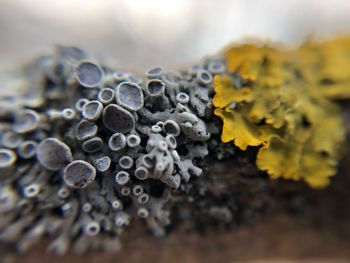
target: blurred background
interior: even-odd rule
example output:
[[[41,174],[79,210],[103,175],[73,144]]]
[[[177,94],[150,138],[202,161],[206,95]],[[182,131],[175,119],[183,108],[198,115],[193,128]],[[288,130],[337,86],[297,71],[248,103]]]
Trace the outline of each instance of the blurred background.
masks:
[[[204,56],[216,53],[233,41],[238,41],[246,37],[256,36],[266,39],[281,41],[290,44],[297,44],[309,36],[324,37],[350,32],[350,0],[189,0],[178,0],[174,1],[162,0],[61,0],[54,1],[40,0],[0,0],[0,49],[1,67],[16,63],[21,63],[43,52],[50,50],[53,44],[77,45],[97,56],[125,69],[143,70],[148,67],[159,65],[170,67],[179,66],[194,62]]]

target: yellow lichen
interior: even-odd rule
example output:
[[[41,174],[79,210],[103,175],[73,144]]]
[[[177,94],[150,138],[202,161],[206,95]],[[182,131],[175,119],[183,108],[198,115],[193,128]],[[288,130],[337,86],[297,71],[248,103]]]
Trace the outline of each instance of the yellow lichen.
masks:
[[[306,181],[310,186],[317,188],[326,186],[329,182],[329,178],[335,174],[341,146],[344,140],[344,130],[339,107],[330,99],[342,99],[350,97],[350,39],[342,39],[337,41],[330,41],[322,44],[306,43],[296,50],[290,50],[286,51],[264,46],[245,45],[232,48],[225,53],[229,75],[217,75],[214,79],[215,95],[213,102],[215,109],[214,113],[223,120],[223,126],[221,138],[224,143],[233,141],[235,145],[245,151],[249,145],[259,147],[256,162],[258,168],[267,172],[271,178],[281,178]]]

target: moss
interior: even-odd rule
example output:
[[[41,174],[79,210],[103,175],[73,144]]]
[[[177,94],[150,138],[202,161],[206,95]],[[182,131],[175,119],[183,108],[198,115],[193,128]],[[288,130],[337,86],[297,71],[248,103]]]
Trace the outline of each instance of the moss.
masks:
[[[329,184],[329,178],[335,174],[341,146],[344,141],[345,134],[339,107],[331,99],[348,98],[350,94],[348,86],[350,82],[350,39],[343,39],[320,44],[309,43],[302,45],[298,50],[284,50],[268,46],[246,45],[234,47],[228,50],[225,55],[227,60],[228,74],[214,77],[215,96],[213,102],[215,109],[214,113],[223,120],[223,128],[221,138],[223,142],[231,141],[242,150],[246,150],[248,146],[259,146],[256,162],[258,168],[267,172],[271,178],[281,178],[306,181],[311,187],[318,188],[324,187]]]

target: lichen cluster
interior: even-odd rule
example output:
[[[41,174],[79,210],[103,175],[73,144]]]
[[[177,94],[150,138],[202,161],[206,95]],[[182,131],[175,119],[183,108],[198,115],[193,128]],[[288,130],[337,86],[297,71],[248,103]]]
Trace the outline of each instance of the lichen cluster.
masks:
[[[1,183],[0,188],[0,241],[16,243],[18,251],[25,251],[43,235],[51,235],[54,240],[49,246],[50,250],[63,255],[71,246],[75,252],[82,252],[94,248],[117,249],[120,233],[136,218],[142,218],[157,236],[164,235],[164,229],[170,222],[169,211],[166,207],[173,192],[186,191],[189,180],[202,174],[203,164],[198,166],[208,154],[209,140],[211,136],[210,126],[212,116],[213,74],[220,74],[226,70],[222,60],[210,59],[201,64],[183,72],[166,72],[161,68],[149,69],[143,78],[96,63],[78,48],[58,47],[56,54],[42,57],[27,69],[29,80],[27,85],[32,86],[35,92],[22,97],[22,105],[2,106],[0,152]]]
[[[281,178],[296,180],[304,180],[311,186],[317,188],[323,187],[329,184],[329,178],[336,173],[337,163],[344,138],[344,130],[339,107],[330,99],[348,98],[350,81],[350,39],[341,39],[336,41],[321,44],[307,43],[296,50],[285,50],[269,46],[263,46],[248,44],[230,48],[225,55],[227,61],[228,73],[222,76],[216,76],[214,80],[216,94],[212,101],[216,108],[214,113],[223,120],[222,142],[232,142],[243,151],[249,146],[259,147],[256,159],[256,165],[262,170],[267,171],[271,178]]]
[[[0,241],[12,244],[22,253],[46,234],[52,238],[49,249],[61,255],[70,250],[80,253],[93,249],[118,250],[121,232],[134,220],[141,218],[156,236],[163,236],[172,219],[187,219],[198,229],[202,222],[219,222],[226,226],[244,214],[253,215],[248,203],[239,203],[243,196],[260,198],[251,204],[260,208],[264,206],[260,196],[268,183],[250,162],[253,157],[256,161],[256,166],[274,178],[281,178],[306,181],[311,187],[320,188],[326,186],[335,173],[344,137],[344,131],[340,110],[333,100],[350,98],[350,39],[342,39],[321,44],[308,42],[295,50],[280,49],[275,47],[249,44],[232,47],[222,57],[206,59],[201,63],[183,71],[167,71],[159,67],[150,69],[142,76],[115,69],[95,61],[79,48],[57,46],[56,53],[39,58],[4,86],[26,87],[16,96],[6,91],[0,101]],[[232,166],[230,177],[219,171],[206,178],[202,173],[210,165],[215,166],[214,160],[227,158]]]

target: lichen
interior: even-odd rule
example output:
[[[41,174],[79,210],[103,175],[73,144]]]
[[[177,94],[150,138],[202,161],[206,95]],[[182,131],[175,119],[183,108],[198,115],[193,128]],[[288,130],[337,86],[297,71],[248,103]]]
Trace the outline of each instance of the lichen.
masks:
[[[138,218],[144,221],[157,236],[164,235],[166,226],[170,225],[170,210],[174,200],[171,196],[184,192],[187,184],[201,175],[204,167],[201,163],[209,154],[208,148],[202,144],[212,139],[207,125],[213,121],[210,101],[212,94],[212,73],[206,70],[206,63],[197,71],[171,73],[162,68],[154,68],[147,71],[144,78],[97,63],[80,49],[68,47],[58,47],[58,51],[33,64],[36,75],[29,75],[27,81],[36,86],[34,96],[38,97],[34,107],[23,98],[23,104],[10,105],[0,104],[0,111],[5,117],[0,119],[0,168],[1,172],[0,197],[0,215],[10,221],[0,221],[0,241],[14,243],[19,251],[24,251],[46,234],[54,238],[48,249],[58,254],[63,254],[70,248],[79,253],[96,248],[119,249],[119,237],[125,228],[129,226],[132,219]],[[223,69],[223,65],[217,62],[213,71]],[[16,102],[16,96],[7,98]]]
[[[322,71],[315,71],[314,59],[305,59],[306,55],[314,55],[319,51],[315,48],[309,50],[304,46],[295,51],[284,50],[273,47],[252,45],[247,45],[230,48],[225,55],[227,59],[228,74],[214,77],[215,95],[213,102],[216,108],[214,113],[223,120],[223,128],[221,138],[224,143],[231,141],[240,149],[246,150],[248,146],[258,147],[256,162],[257,166],[268,173],[271,178],[281,178],[306,181],[310,186],[317,188],[323,187],[329,184],[329,178],[335,174],[341,146],[344,141],[344,130],[339,107],[333,103],[325,93],[332,94],[333,87],[323,87],[320,79],[325,78],[341,82],[349,76],[347,71],[343,75],[335,71],[336,66],[345,65],[340,62],[330,61],[322,61]],[[320,46],[326,52],[336,52],[333,48],[341,49],[341,56],[350,51],[350,46],[347,41],[341,48],[337,44],[327,43]],[[349,59],[343,58],[345,62],[349,63]],[[326,93],[322,89],[330,89]],[[332,53],[328,57],[336,56]]]
[[[350,42],[350,37],[342,37],[321,42],[309,41],[303,44],[297,51],[293,53],[294,61],[297,61],[298,68],[302,69],[304,77],[309,82],[314,84],[324,96],[333,100],[344,100],[350,98],[350,90],[348,87],[350,84],[350,48],[349,50]]]
[[[248,184],[268,185],[265,178],[244,176],[258,173],[256,168],[242,151],[252,147],[257,148],[256,165],[274,178],[302,179],[314,187],[322,187],[328,184],[330,176],[334,175],[344,134],[339,109],[331,100],[348,98],[348,92],[343,87],[350,78],[347,69],[337,72],[333,67],[347,63],[337,61],[348,58],[347,41],[343,40],[337,44],[332,42],[321,44],[308,43],[296,50],[281,50],[267,46],[243,45],[230,49],[224,57],[208,58],[188,69],[170,72],[160,67],[151,68],[141,76],[100,64],[78,48],[58,46],[55,53],[41,57],[23,70],[22,84],[30,90],[17,96],[6,95],[0,102],[0,241],[14,245],[19,252],[25,252],[43,236],[49,236],[52,240],[48,249],[60,255],[70,250],[81,253],[94,249],[116,250],[120,248],[120,236],[137,219],[142,220],[156,237],[164,236],[169,225],[185,218],[192,225],[215,221],[227,226],[236,219],[236,213],[251,215],[248,204],[239,204],[240,191],[245,192]],[[224,178],[214,161],[232,157],[229,178]],[[336,58],[328,60],[321,59],[324,51]],[[210,165],[214,171],[210,176],[202,174]],[[224,121],[222,130],[217,115]],[[323,75],[318,75],[320,67]]]

